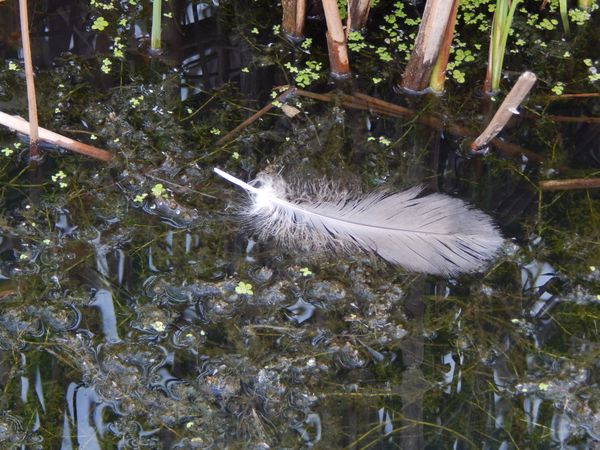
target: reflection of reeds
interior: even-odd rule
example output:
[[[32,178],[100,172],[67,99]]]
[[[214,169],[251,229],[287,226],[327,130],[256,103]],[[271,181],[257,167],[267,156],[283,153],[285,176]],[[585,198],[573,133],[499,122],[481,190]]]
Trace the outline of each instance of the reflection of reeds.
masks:
[[[36,98],[30,42],[29,36],[28,11],[27,0],[19,0],[21,30],[26,80],[28,105],[29,125],[30,147],[30,160],[34,161],[40,158],[40,153],[38,147],[38,123]]]
[[[497,0],[496,5],[496,9],[493,18],[487,71],[484,86],[484,92],[489,94],[499,89],[502,71],[503,62],[507,40],[516,8],[520,0]]]
[[[161,36],[162,0],[153,0],[153,14],[152,19],[151,42],[151,48],[154,50],[160,50],[161,46]]]

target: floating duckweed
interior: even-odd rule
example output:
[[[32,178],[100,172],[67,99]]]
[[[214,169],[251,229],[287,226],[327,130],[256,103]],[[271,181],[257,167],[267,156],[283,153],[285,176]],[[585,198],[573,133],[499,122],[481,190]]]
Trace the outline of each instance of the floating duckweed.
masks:
[[[387,146],[391,145],[391,141],[387,138],[383,136],[380,136],[378,140],[382,145]]]
[[[123,45],[120,37],[116,37],[113,44],[113,53],[114,57],[119,58],[120,58],[124,57],[124,53],[123,51],[124,47],[124,43]]]
[[[14,62],[13,61],[9,61],[8,65],[8,69],[12,71],[17,71],[19,70],[19,66]]]
[[[235,288],[235,292],[238,294],[243,295],[253,295],[252,285],[250,283],[246,283],[242,281],[241,280]]]
[[[562,95],[564,91],[564,88],[565,86],[563,82],[558,82],[552,87],[551,91],[557,95]]]
[[[249,73],[250,71],[248,67],[243,67],[241,70],[241,72],[245,73]]]
[[[222,133],[220,129],[213,127],[212,129],[211,127],[210,133],[216,136],[221,135],[221,133]]]
[[[64,188],[68,186],[68,185],[64,180],[66,179],[67,175],[61,170],[51,177],[51,180],[59,185],[60,188]]]
[[[103,31],[109,24],[104,17],[100,16],[93,23],[91,28],[94,30]]]
[[[146,193],[141,193],[143,194],[136,195],[134,199],[134,202],[137,203],[141,203],[147,198],[148,194]]]
[[[232,158],[235,160],[239,160],[240,156],[240,154],[236,151],[234,151],[232,155]]]
[[[302,267],[300,270],[300,274],[301,272],[302,276],[307,277],[313,274],[313,273],[310,269],[306,267]]]
[[[452,72],[452,76],[455,81],[462,84],[463,83],[465,82],[465,73],[457,69],[454,69]]]
[[[158,198],[162,197],[166,194],[166,190],[162,183],[157,183],[152,187],[151,191],[153,196]]]
[[[389,62],[393,60],[393,59],[389,51],[384,47],[378,47],[377,49],[376,47],[376,52],[380,59],[385,62]]]
[[[312,38],[307,38],[302,42],[301,47],[302,48],[306,50],[307,50],[311,47],[313,40],[312,42]]]
[[[575,8],[570,10],[569,10],[568,14],[572,22],[580,26],[585,24],[590,18],[591,17],[589,12],[582,9]]]
[[[351,51],[358,52],[363,49],[367,47],[367,44],[365,43],[363,35],[360,32],[353,31],[348,34],[348,47]]]
[[[154,321],[156,322],[152,323],[152,328],[153,328],[158,332],[164,332],[166,328],[165,324],[161,321]]]
[[[110,2],[103,2],[96,0],[90,0],[90,4],[91,6],[99,9],[110,10],[114,9],[114,5]]]

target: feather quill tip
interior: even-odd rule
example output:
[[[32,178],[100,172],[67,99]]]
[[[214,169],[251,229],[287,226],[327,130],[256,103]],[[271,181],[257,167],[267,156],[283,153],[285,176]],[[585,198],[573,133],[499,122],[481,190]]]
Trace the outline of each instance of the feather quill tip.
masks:
[[[242,214],[261,239],[273,238],[286,248],[295,248],[310,252],[337,251],[348,253],[359,251],[375,254],[392,264],[401,266],[410,271],[449,276],[482,270],[487,262],[492,259],[504,240],[488,215],[469,206],[460,199],[441,194],[432,194],[420,198],[422,188],[413,188],[399,193],[379,192],[357,196],[342,190],[331,189],[331,184],[326,183],[307,189],[286,184],[281,176],[261,173],[253,183],[246,183],[215,167],[215,173],[246,190],[250,194],[251,202]]]

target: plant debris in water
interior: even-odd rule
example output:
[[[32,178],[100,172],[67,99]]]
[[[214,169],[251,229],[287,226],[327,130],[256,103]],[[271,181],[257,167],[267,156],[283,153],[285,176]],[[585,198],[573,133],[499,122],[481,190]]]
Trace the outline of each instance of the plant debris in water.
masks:
[[[541,80],[512,126],[502,132],[502,140],[536,152],[539,160],[492,151],[484,156],[466,155],[463,135],[447,130],[482,129],[498,102],[480,96],[494,1],[461,2],[444,97],[407,98],[393,92],[415,38],[423,2],[375,1],[366,31],[349,34],[353,79],[342,86],[417,111],[412,120],[349,107],[340,90],[330,104],[298,95],[287,100],[294,114],[278,105],[223,146],[215,143],[280,93],[273,87],[291,83],[318,93],[331,91],[321,12],[310,2],[305,41],[293,45],[280,35],[280,12],[270,1],[232,1],[219,2],[163,2],[163,53],[149,53],[150,6],[136,2],[41,2],[30,19],[41,125],[114,152],[117,160],[105,165],[50,147],[42,164],[26,170],[26,145],[12,131],[0,130],[1,211],[0,216],[0,444],[7,447],[54,448],[321,448],[470,448],[475,447],[592,448],[600,441],[598,391],[600,276],[600,202],[596,191],[542,192],[539,180],[599,176],[597,9],[569,8],[570,36],[565,36],[559,2],[522,1],[516,11],[504,61],[503,90],[526,68]],[[328,258],[307,253],[289,253],[242,230],[230,219],[236,194],[211,175],[216,165],[245,180],[270,167],[301,178],[334,178],[351,187],[400,189],[422,183],[431,191],[457,196],[494,216],[511,244],[486,272],[451,279],[412,274],[360,256]],[[25,86],[19,53],[17,2],[0,2],[0,110],[26,117]],[[447,129],[443,133],[422,123],[434,115]]]

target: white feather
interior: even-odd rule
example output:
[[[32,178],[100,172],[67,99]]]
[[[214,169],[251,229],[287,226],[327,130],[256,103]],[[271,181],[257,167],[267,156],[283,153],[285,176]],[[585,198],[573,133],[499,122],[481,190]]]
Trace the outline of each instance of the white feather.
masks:
[[[440,194],[418,197],[423,188],[413,188],[400,193],[380,192],[369,194],[358,198],[345,192],[333,192],[327,182],[318,188],[314,199],[291,193],[289,187],[281,177],[262,174],[256,181],[260,181],[260,187],[246,183],[219,169],[215,168],[217,174],[248,191],[252,198],[252,204],[245,213],[251,225],[261,237],[271,236],[288,247],[295,247],[310,251],[334,249],[350,252],[358,249],[376,254],[391,263],[399,265],[410,271],[447,275],[476,271],[497,252],[503,240],[490,218],[482,212],[471,208],[459,199]]]

